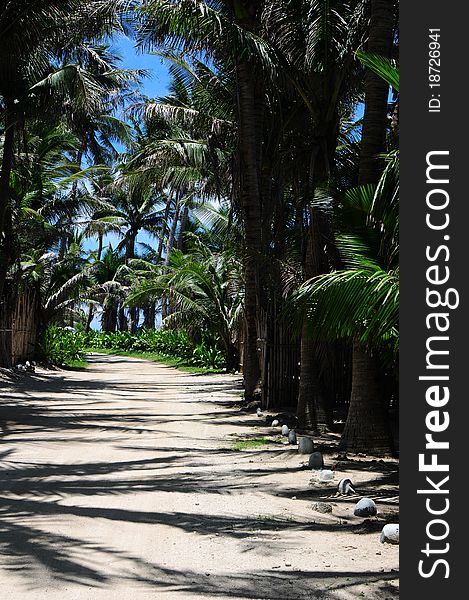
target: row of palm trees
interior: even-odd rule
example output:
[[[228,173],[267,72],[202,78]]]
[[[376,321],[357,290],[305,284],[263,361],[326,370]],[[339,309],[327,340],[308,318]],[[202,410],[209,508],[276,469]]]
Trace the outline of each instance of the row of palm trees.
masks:
[[[397,49],[396,3],[390,0],[215,0],[147,0],[143,2],[64,0],[60,2],[14,3],[0,13],[0,86],[3,145],[0,182],[1,240],[0,288],[3,298],[35,280],[41,289],[42,322],[72,322],[82,308],[88,329],[99,308],[103,329],[153,327],[157,311],[167,326],[215,332],[225,353],[228,368],[235,368],[241,354],[246,400],[259,399],[271,408],[278,404],[276,393],[287,379],[297,380],[296,408],[301,427],[319,431],[333,427],[333,406],[338,396],[350,395],[347,419],[341,442],[344,450],[385,454],[392,451],[388,414],[390,389],[394,395],[397,365],[398,249],[398,157],[396,147],[396,120],[389,120],[389,84],[398,88],[396,70],[390,65]],[[122,70],[108,43],[118,31],[132,35],[140,52],[157,52],[169,65],[171,81],[167,96],[155,99],[142,98],[138,85],[145,72]],[[280,372],[278,357],[286,350],[298,353],[299,371]],[[82,245],[84,239],[96,240],[86,257]],[[150,244],[139,244],[141,231],[150,233]],[[355,117],[360,101],[365,106],[361,123]],[[8,363],[8,344],[4,342],[3,363]],[[114,250],[109,244],[110,233],[117,238]]]

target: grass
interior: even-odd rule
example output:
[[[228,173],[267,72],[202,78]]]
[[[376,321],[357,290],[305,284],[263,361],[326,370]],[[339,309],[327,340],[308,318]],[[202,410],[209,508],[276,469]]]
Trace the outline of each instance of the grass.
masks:
[[[237,451],[241,451],[247,449],[252,449],[256,448],[272,443],[276,443],[279,441],[277,438],[257,437],[252,438],[248,438],[236,440],[233,444],[233,449]]]
[[[63,365],[62,368],[70,370],[80,370],[85,368],[88,366],[88,362],[84,359],[80,360],[72,360]]]
[[[225,373],[225,369],[219,369],[193,366],[185,364],[181,359],[174,357],[154,352],[141,352],[112,349],[92,348],[86,348],[84,352],[98,352],[103,354],[141,358],[152,362],[161,363],[175,368],[181,371],[192,373],[217,374]]]

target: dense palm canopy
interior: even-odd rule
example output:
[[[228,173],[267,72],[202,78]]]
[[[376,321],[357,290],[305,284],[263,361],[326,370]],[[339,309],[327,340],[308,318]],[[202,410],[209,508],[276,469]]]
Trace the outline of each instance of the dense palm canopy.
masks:
[[[399,79],[396,60],[395,3],[388,0],[262,0],[42,0],[32,3],[21,0],[0,6],[0,291],[4,317],[0,346],[2,365],[26,356],[13,356],[14,316],[21,298],[33,296],[38,323],[28,347],[40,351],[42,337],[50,324],[91,327],[92,321],[108,332],[125,329],[136,332],[160,326],[188,332],[193,343],[213,344],[224,356],[226,368],[243,371],[246,401],[256,399],[266,407],[296,407],[301,425],[313,430],[334,427],[334,417],[350,405],[349,420],[343,438],[344,449],[388,452],[391,447],[373,441],[373,429],[397,398],[379,387],[380,380],[395,381],[398,345],[398,154],[396,148]],[[167,93],[148,99],[140,90],[145,71],[123,69],[112,48],[115,34],[131,35],[139,52],[155,54],[167,64],[171,80]],[[366,423],[367,381],[371,382],[384,414]],[[369,445],[353,445],[349,436],[370,439]],[[363,121],[355,119],[359,104],[364,102]],[[393,104],[387,105],[389,85],[394,89]]]
[[[343,230],[336,237],[337,245],[345,268],[322,275],[301,285],[293,294],[298,313],[307,312],[312,335],[332,339],[355,339],[361,344],[370,346],[378,352],[383,352],[390,363],[396,363],[398,351],[399,283],[398,274],[398,227],[399,217],[398,194],[398,157],[395,151],[388,159],[388,164],[378,185],[352,188],[345,193],[338,214],[338,227]]]

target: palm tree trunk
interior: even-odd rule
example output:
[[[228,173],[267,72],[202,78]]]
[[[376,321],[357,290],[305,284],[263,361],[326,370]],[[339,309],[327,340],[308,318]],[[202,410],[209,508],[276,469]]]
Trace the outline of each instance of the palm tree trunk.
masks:
[[[157,262],[161,261],[164,243],[164,239],[166,234],[167,229],[167,225],[171,208],[172,199],[171,195],[169,195],[166,203],[164,216],[162,229],[160,235],[158,247],[157,252]]]
[[[135,333],[137,330],[139,318],[139,308],[135,306],[131,306],[129,309],[128,328],[129,333]],[[126,262],[127,262],[135,257],[135,247],[138,230],[130,230],[129,237],[126,249]]]
[[[383,167],[382,163],[378,158],[385,148],[387,114],[389,86],[384,80],[368,68],[365,75],[365,102],[360,153],[359,174],[359,185],[370,183],[378,183]],[[367,51],[387,58],[391,57],[392,51],[394,20],[394,0],[371,0],[370,32],[367,47]]]
[[[387,408],[384,404],[379,374],[379,366],[370,354],[361,349],[359,345],[355,343],[353,352],[351,401],[345,426],[340,441],[340,449],[349,452],[370,454],[381,456],[390,454],[392,450],[389,422],[387,416]]]
[[[86,333],[89,333],[94,315],[94,309],[93,304],[90,303],[88,310],[88,313],[86,321],[85,330]],[[101,258],[103,246],[103,234],[98,232],[98,245],[96,257],[96,262],[100,262]]]
[[[115,321],[112,322],[113,328],[112,330],[115,330],[117,326],[119,331],[127,331],[128,329],[128,321],[126,316],[124,307],[120,305],[117,310],[116,312],[116,316]]]
[[[302,329],[300,352],[300,376],[297,407],[298,426],[303,429],[324,431],[330,427],[331,423],[330,415],[327,406],[327,402],[320,379],[317,356],[317,343],[311,339],[311,334],[308,330],[308,322],[305,318]],[[308,210],[310,222],[304,237],[306,243],[304,265],[304,280],[310,279],[324,272],[322,254],[321,215],[319,211]]]
[[[63,260],[71,244],[72,236],[71,232],[73,223],[73,216],[69,211],[68,216],[68,221],[63,228],[63,230],[60,239],[58,257],[59,260]],[[74,205],[77,197],[78,191],[78,180],[75,180],[72,185],[71,192],[70,196],[72,201],[72,206]],[[80,170],[81,168],[83,157],[83,151],[78,149],[76,156],[76,163]]]
[[[8,270],[14,259],[12,211],[10,193],[10,177],[12,170],[14,158],[14,146],[15,128],[7,100],[4,99],[6,105],[5,112],[5,124],[3,151],[0,178],[0,308],[3,313],[3,322],[5,331],[0,332],[0,366],[9,367],[12,361],[12,334],[10,330],[13,309],[13,305],[5,287]]]
[[[170,257],[175,241],[175,236],[180,214],[179,198],[177,196],[176,202],[175,213],[172,221],[171,226],[169,233],[168,240],[166,248],[166,254],[164,264],[164,268],[166,271],[169,266]],[[166,295],[161,298],[162,318],[163,320],[168,316],[170,308],[168,303],[168,299]]]
[[[117,323],[117,305],[114,303],[106,303],[105,301],[102,314],[101,323],[101,327],[102,331],[107,332],[115,332]]]
[[[180,227],[176,244],[177,249],[182,251],[183,249],[184,234],[187,224],[189,212],[189,207],[185,204],[181,220],[180,221]]]
[[[14,157],[14,144],[15,130],[14,121],[9,110],[7,100],[5,99],[6,108],[5,113],[3,153],[1,166],[0,181],[0,298],[3,297],[4,286],[8,270],[13,261],[13,234],[12,211],[10,193],[10,178],[12,170]]]
[[[358,451],[376,454],[392,454],[392,442],[387,411],[383,409],[383,395],[379,385],[379,365],[367,354],[367,350],[355,343],[353,347],[352,360],[352,388],[349,409],[343,434],[340,442],[342,449],[353,452]],[[365,81],[365,102],[359,168],[359,185],[378,182],[383,167],[377,157],[385,150],[387,108],[389,86],[378,76],[368,70]],[[390,57],[392,49],[394,19],[394,4],[392,0],[371,0],[370,32],[367,50],[385,57]]]
[[[245,236],[244,263],[245,294],[244,303],[245,335],[243,361],[243,374],[246,400],[252,400],[260,384],[260,369],[257,345],[257,322],[259,295],[259,272],[258,263],[261,253],[261,207],[259,165],[260,150],[258,140],[258,131],[260,124],[258,107],[260,93],[253,70],[247,61],[241,61],[237,66],[239,126],[240,195]]]
[[[155,303],[149,303],[143,307],[143,312],[144,316],[143,327],[146,329],[154,329],[155,325],[156,313],[156,307]]]
[[[175,213],[172,221],[171,226],[169,233],[168,240],[166,247],[166,252],[164,265],[166,269],[169,265],[170,255],[175,243],[175,236],[177,227],[179,220],[180,212],[179,199],[177,199],[176,204]]]

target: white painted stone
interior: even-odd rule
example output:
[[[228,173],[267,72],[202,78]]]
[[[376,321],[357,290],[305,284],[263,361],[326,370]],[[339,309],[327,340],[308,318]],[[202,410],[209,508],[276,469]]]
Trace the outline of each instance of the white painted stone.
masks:
[[[343,495],[347,495],[351,494],[356,493],[355,490],[354,485],[350,479],[348,478],[344,478],[339,481],[338,488],[339,493]]]
[[[381,543],[399,544],[399,524],[386,524],[383,528],[381,533],[380,540]]]
[[[377,512],[377,507],[375,503],[372,499],[368,498],[362,498],[356,505],[354,511],[355,516],[363,517],[367,517],[376,516]]]
[[[319,480],[323,482],[325,482],[330,481],[334,479],[334,473],[332,470],[328,469],[322,469],[320,472],[319,476]]]

